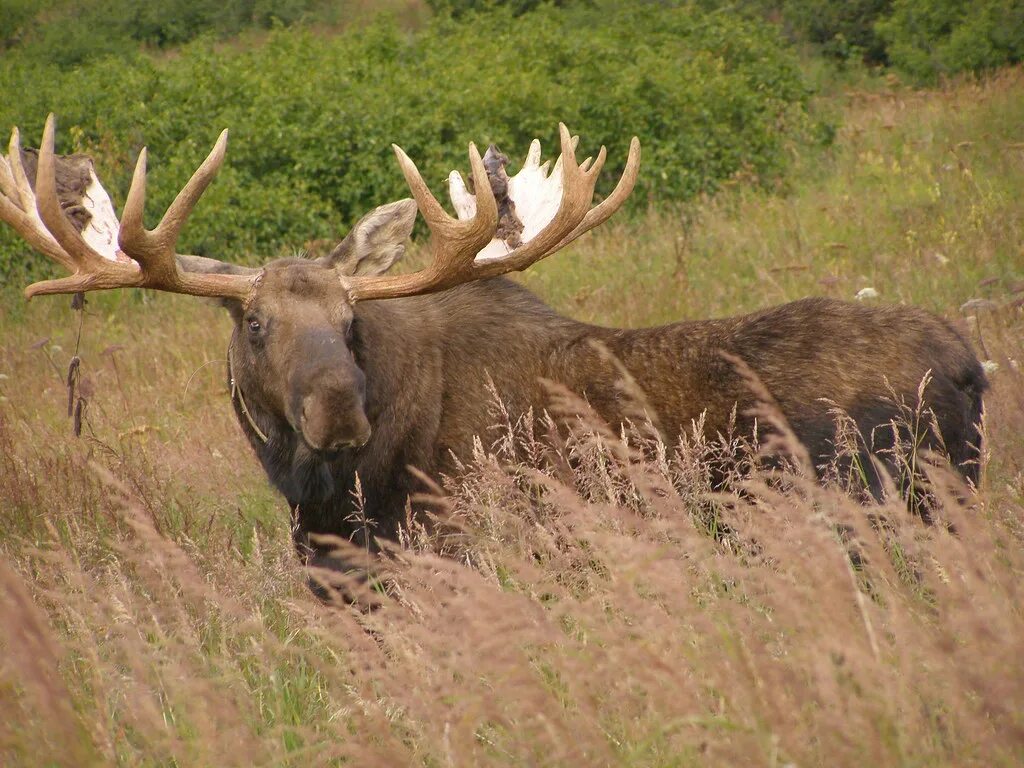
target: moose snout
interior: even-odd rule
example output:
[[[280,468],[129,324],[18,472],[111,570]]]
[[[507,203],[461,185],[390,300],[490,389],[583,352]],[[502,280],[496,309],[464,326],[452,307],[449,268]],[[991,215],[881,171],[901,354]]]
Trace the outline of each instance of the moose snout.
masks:
[[[298,409],[298,426],[306,443],[317,452],[335,452],[345,448],[360,447],[367,443],[371,434],[371,427],[364,410],[363,384],[361,380],[351,381],[347,380],[333,381],[321,378],[302,396]]]

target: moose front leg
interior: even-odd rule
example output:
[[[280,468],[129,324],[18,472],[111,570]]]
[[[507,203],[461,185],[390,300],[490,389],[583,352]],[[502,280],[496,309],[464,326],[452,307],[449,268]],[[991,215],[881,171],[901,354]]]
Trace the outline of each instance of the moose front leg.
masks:
[[[346,537],[336,532],[325,532],[321,526],[311,526],[297,505],[292,510],[292,539],[299,559],[306,571],[308,585],[315,595],[325,603],[355,605],[365,609],[377,608],[382,602],[376,588],[379,583],[376,573],[379,563],[378,548],[371,537],[358,536]]]

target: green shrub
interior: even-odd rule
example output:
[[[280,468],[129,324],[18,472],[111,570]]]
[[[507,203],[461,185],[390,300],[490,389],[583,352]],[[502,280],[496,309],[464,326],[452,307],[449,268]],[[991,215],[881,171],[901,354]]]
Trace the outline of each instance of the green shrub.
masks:
[[[830,59],[848,60],[861,59],[870,64],[880,64],[886,61],[885,44],[875,30],[876,23],[888,13],[892,5],[892,0],[695,0],[700,7],[709,11],[719,11],[761,20],[779,26],[786,38],[793,42],[807,44],[818,54]]]
[[[825,55],[840,59],[861,58],[870,63],[884,63],[887,58],[884,42],[875,31],[875,24],[888,13],[892,5],[892,0],[846,0],[839,2],[832,0],[785,0],[781,3],[782,17],[787,27],[795,37],[817,44]]]
[[[1018,0],[894,0],[892,16],[878,24],[879,34],[886,40],[892,63],[924,81],[964,71],[979,72],[1024,60],[1024,5]]]
[[[556,6],[564,6],[574,3],[589,3],[593,6],[593,0],[426,0],[428,6],[435,14],[452,16],[456,18],[467,13],[485,11],[501,6],[511,11],[517,16],[535,9],[546,2]]]
[[[8,48],[18,45],[26,34],[32,27],[35,20],[40,13],[48,9],[52,3],[45,0],[4,0],[0,5],[0,52]]]
[[[268,29],[278,25],[291,25],[311,15],[331,16],[337,11],[328,11],[329,0],[166,0],[156,3],[138,2],[134,0],[44,0],[42,5],[36,0],[5,0],[0,5],[0,39],[9,47],[18,44],[18,55],[68,68],[111,55],[127,55],[137,49],[139,43],[161,48],[183,44],[204,36],[226,38],[251,28]]]
[[[721,0],[700,0],[701,6],[708,9],[726,9],[780,23],[789,39],[813,44],[822,55],[840,59],[861,59],[870,64],[893,64],[921,82],[933,81],[938,77],[963,72],[981,72],[1024,60],[1024,4],[1019,0],[819,0],[740,0],[736,2]]]
[[[550,157],[555,150],[559,119],[580,133],[585,152],[607,144],[610,158],[603,194],[623,164],[630,135],[640,135],[644,148],[642,175],[633,205],[690,197],[740,173],[770,182],[786,169],[788,143],[800,138],[805,127],[804,88],[793,57],[769,25],[720,13],[702,13],[690,6],[644,5],[631,8],[540,8],[516,18],[510,8],[437,19],[417,35],[405,35],[390,21],[330,38],[290,29],[274,31],[261,47],[244,49],[199,41],[182,48],[179,56],[158,59],[137,53],[107,58],[70,71],[32,61],[6,61],[0,75],[22,98],[0,104],[0,124],[19,124],[33,145],[47,111],[58,114],[60,149],[91,152],[115,199],[123,199],[135,154],[144,142],[150,146],[150,210],[153,217],[166,206],[225,126],[232,129],[228,163],[190,221],[181,246],[199,254],[272,254],[299,247],[308,239],[335,236],[370,207],[409,194],[389,149],[392,141],[405,147],[439,195],[448,169],[466,166],[465,144],[497,142],[515,158],[538,136]],[[5,233],[0,257],[23,259],[24,249]]]

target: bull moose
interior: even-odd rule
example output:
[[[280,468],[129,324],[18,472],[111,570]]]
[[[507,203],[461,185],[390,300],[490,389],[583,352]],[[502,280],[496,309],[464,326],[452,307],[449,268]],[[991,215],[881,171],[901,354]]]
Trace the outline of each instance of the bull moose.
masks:
[[[227,355],[233,406],[254,452],[295,515],[295,543],[307,562],[320,563],[324,555],[310,534],[360,535],[351,513],[356,475],[377,535],[395,537],[417,481],[409,466],[435,478],[451,471],[492,424],[490,382],[511,413],[542,412],[548,395],[542,380],[557,382],[584,397],[610,425],[622,421],[621,364],[643,391],[665,439],[672,442],[702,414],[711,435],[754,404],[754,396],[728,356],[744,361],[770,392],[813,459],[824,463],[834,454],[835,426],[828,408],[840,406],[867,436],[896,416],[893,394],[915,402],[922,378],[932,376],[924,394],[952,463],[968,478],[976,479],[984,373],[970,346],[950,323],[919,309],[901,306],[873,307],[814,297],[738,317],[621,330],[586,324],[560,315],[525,288],[503,277],[551,255],[612,215],[632,191],[639,168],[639,142],[634,137],[618,186],[601,204],[590,207],[606,150],[578,165],[570,132],[560,125],[561,155],[550,174],[535,141],[520,174],[497,185],[474,145],[468,146],[473,190],[454,172],[449,183],[458,218],[449,215],[429,190],[412,161],[397,145],[394,150],[413,197],[378,207],[363,217],[329,254],[319,259],[280,258],[255,269],[175,252],[179,231],[223,162],[227,131],[151,231],[143,226],[147,150],[140,153],[120,223],[109,205],[93,210],[96,227],[81,229],[64,212],[55,185],[54,122],[51,114],[45,126],[34,185],[25,172],[16,128],[8,157],[0,166],[0,216],[30,244],[72,273],[28,286],[26,297],[134,286],[219,299],[235,323]],[[385,274],[402,255],[419,210],[431,232],[430,265],[412,274]],[[514,201],[512,236],[495,237],[502,219],[495,193]],[[892,443],[892,430],[881,429],[872,450],[883,453]],[[929,431],[924,444],[935,447],[940,439]]]

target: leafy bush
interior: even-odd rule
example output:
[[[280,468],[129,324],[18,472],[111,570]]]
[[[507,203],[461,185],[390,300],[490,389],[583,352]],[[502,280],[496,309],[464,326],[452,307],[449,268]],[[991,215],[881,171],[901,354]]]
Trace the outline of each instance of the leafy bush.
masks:
[[[825,55],[842,59],[861,58],[870,63],[884,63],[887,58],[884,42],[875,31],[875,23],[888,13],[892,5],[892,0],[848,0],[842,3],[831,0],[784,0],[781,5],[783,19],[788,29],[797,37],[819,45]]]
[[[82,2],[47,0],[41,5],[38,0],[5,0],[0,9],[0,47],[19,45],[18,56],[54,63],[64,68],[75,66],[106,56],[132,53],[140,43],[161,48],[183,44],[202,36],[229,37],[251,28],[268,29],[278,25],[291,25],[308,16],[328,17],[327,0],[287,0],[275,2],[268,0],[169,0],[158,3],[140,3],[133,0],[86,0]]]
[[[484,11],[500,6],[512,11],[514,15],[519,15],[535,9],[546,2],[556,6],[563,6],[571,4],[574,0],[426,0],[429,7],[436,14],[458,17],[466,13]],[[576,2],[593,4],[593,0],[575,0]]]
[[[891,10],[892,0],[845,0],[838,2],[831,0],[695,0],[700,7],[708,11],[719,11],[764,21],[780,27],[785,37],[795,43],[808,44],[818,54],[831,59],[862,59],[871,64],[886,63],[885,44],[875,30],[875,24]]]
[[[892,62],[916,77],[926,81],[944,75],[965,71],[979,72],[1008,64],[1024,61],[1024,5],[1017,0],[894,0],[892,16],[878,24],[878,32],[886,40]]]
[[[18,44],[39,14],[51,5],[43,0],[5,0],[0,5],[0,51]]]
[[[859,58],[871,64],[893,64],[921,82],[934,81],[937,77],[963,72],[981,72],[1024,60],[1024,5],[1018,0],[850,0],[843,2],[828,0],[742,0],[738,3],[726,3],[721,0],[700,0],[705,8],[734,8],[743,13],[780,23],[790,39],[814,44],[822,55],[843,59]]]
[[[464,166],[467,141],[496,142],[516,157],[538,136],[549,155],[555,150],[558,119],[580,133],[585,151],[609,146],[608,184],[623,164],[630,135],[639,135],[644,142],[644,166],[634,204],[687,198],[741,172],[769,181],[785,170],[788,143],[800,134],[806,121],[804,89],[793,58],[769,25],[724,14],[651,4],[632,8],[540,8],[518,17],[508,8],[436,20],[417,35],[405,35],[390,21],[328,39],[300,30],[277,30],[257,49],[225,48],[204,40],[187,45],[177,57],[157,59],[137,53],[108,58],[71,71],[31,61],[7,61],[0,75],[23,98],[0,105],[0,124],[19,124],[33,144],[47,111],[59,115],[61,149],[91,152],[117,200],[125,192],[133,157],[144,142],[150,146],[151,211],[167,205],[224,126],[232,128],[229,162],[191,220],[182,246],[200,254],[273,253],[313,238],[331,237],[372,206],[409,194],[389,150],[393,141],[407,149],[436,190],[450,168]],[[6,254],[24,251],[6,235]]]

